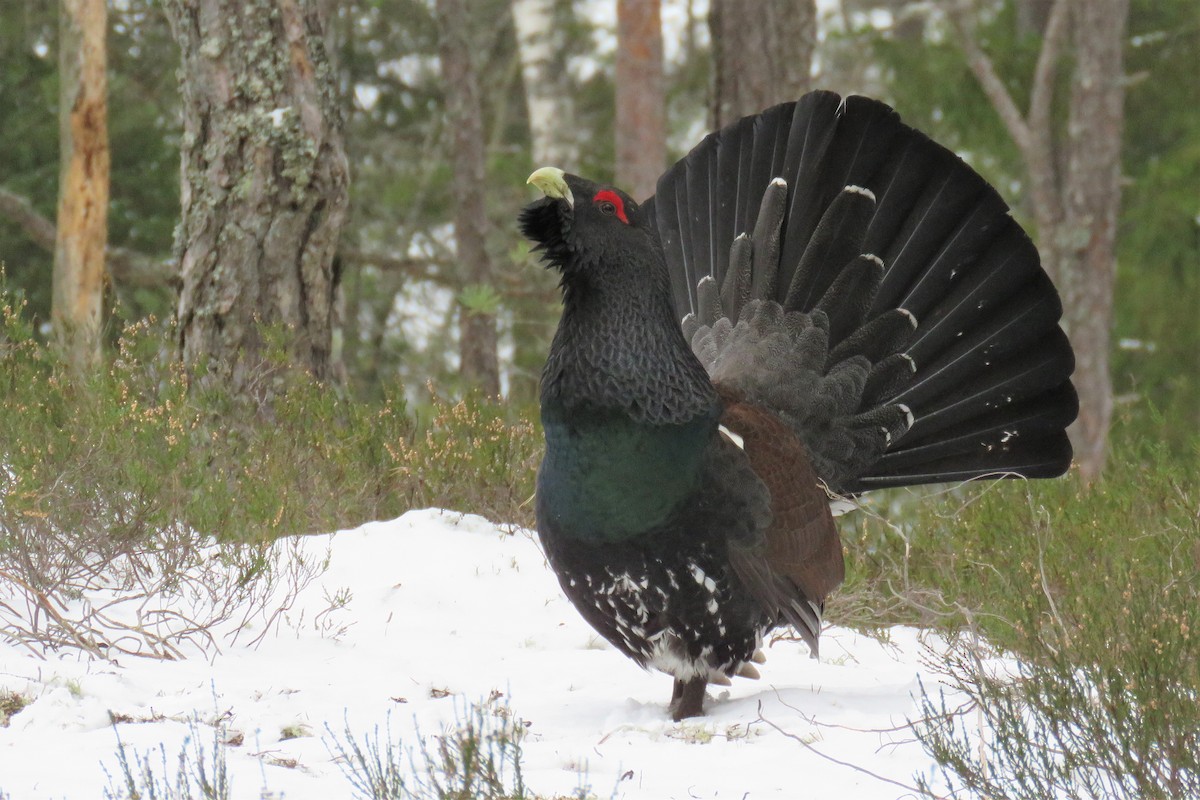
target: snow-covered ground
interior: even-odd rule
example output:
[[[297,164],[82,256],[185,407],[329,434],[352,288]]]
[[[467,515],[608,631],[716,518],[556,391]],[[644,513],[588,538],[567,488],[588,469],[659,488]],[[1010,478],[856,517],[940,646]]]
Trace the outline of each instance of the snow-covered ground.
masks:
[[[18,692],[31,700],[0,732],[0,795],[11,799],[100,797],[110,774],[119,774],[111,712],[129,753],[156,751],[161,741],[172,765],[194,719],[224,719],[233,742],[228,755],[234,798],[349,798],[353,790],[330,755],[327,725],[342,738],[347,726],[359,736],[387,727],[406,747],[453,724],[468,704],[502,692],[513,713],[530,726],[524,744],[526,785],[541,795],[570,794],[584,783],[599,797],[639,798],[911,798],[914,773],[931,775],[932,763],[904,724],[917,713],[918,678],[938,684],[924,665],[930,654],[914,629],[893,629],[886,644],[837,627],[825,631],[820,662],[811,660],[800,643],[779,642],[768,648],[761,681],[736,680],[731,688],[710,687],[709,717],[676,724],[665,713],[671,680],[642,670],[597,638],[564,598],[530,533],[507,534],[479,517],[429,510],[335,534],[305,538],[304,547],[329,555],[329,569],[302,592],[283,621],[252,649],[244,637],[210,657],[165,662],[126,657],[117,664],[86,660],[74,654],[39,659],[25,650],[0,643],[0,691]],[[211,744],[211,731],[201,726],[201,740]]]

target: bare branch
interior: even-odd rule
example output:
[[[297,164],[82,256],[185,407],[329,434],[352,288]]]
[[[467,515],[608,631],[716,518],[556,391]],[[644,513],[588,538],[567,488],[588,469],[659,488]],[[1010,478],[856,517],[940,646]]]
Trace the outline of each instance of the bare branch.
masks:
[[[887,777],[854,763],[836,758],[818,749],[803,738],[786,730],[776,723],[763,716],[762,701],[758,702],[758,718],[754,723],[761,723],[771,728],[780,734],[799,743],[815,755],[837,765],[849,768],[881,782],[893,785],[915,794],[920,794],[920,789]]]
[[[0,186],[0,214],[20,226],[32,241],[42,249],[53,252],[56,235],[55,224],[35,210],[30,200]]]
[[[171,284],[177,279],[172,263],[126,248],[108,246],[106,260],[109,273],[116,283],[126,286],[159,286]],[[54,222],[37,211],[29,199],[0,186],[0,215],[17,224],[35,245],[50,253],[54,252],[56,237],[56,227]]]
[[[1070,0],[1055,0],[1044,31],[1043,40],[1036,67],[1032,86],[1028,124],[1031,129],[1036,130],[1049,127],[1050,115],[1052,107],[1058,59],[1065,39],[1070,7]]]
[[[397,256],[389,253],[366,250],[341,244],[337,255],[347,263],[359,266],[371,266],[386,272],[399,273],[412,278],[431,282],[453,288],[458,288],[461,282],[446,274],[451,264],[434,259],[426,258],[417,259],[405,256]]]
[[[1023,155],[1027,153],[1031,144],[1030,127],[996,70],[994,63],[981,47],[975,35],[975,23],[969,16],[967,10],[968,3],[957,0],[944,5],[944,9],[960,40],[960,45],[972,71]]]

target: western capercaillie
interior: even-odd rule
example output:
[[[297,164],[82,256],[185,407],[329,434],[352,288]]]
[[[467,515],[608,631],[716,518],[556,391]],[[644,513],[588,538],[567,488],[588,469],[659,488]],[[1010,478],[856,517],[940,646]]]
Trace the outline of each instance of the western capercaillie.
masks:
[[[701,714],[706,684],[756,674],[763,634],[791,624],[816,655],[825,599],[843,579],[842,551],[830,506],[874,488],[997,477],[1053,477],[1068,469],[1072,452],[1064,429],[1076,416],[1072,350],[1058,323],[1062,306],[1033,246],[995,190],[955,155],[903,123],[891,108],[875,100],[816,92],[713,133],[660,177],[655,196],[640,204],[618,189],[544,167],[529,178],[546,196],[523,209],[519,227],[562,278],[563,312],[542,377],[541,404],[547,446],[537,483],[538,535],[564,590],[586,620],[622,653],[675,677],[671,713],[675,719]]]

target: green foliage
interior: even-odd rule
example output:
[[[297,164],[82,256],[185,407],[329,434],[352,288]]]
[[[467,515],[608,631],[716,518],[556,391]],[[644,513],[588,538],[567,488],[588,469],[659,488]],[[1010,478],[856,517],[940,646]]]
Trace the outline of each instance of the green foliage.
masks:
[[[952,635],[974,630],[994,647],[1021,660],[1016,676],[997,674],[966,641],[944,665],[948,683],[963,692],[976,710],[959,720],[934,695],[925,696],[924,723],[917,728],[922,741],[954,779],[979,796],[996,798],[1071,797],[1194,797],[1200,786],[1200,709],[1194,701],[1200,689],[1200,489],[1200,441],[1191,434],[1191,456],[1177,459],[1164,444],[1119,443],[1103,480],[1087,487],[1074,475],[1055,481],[1005,481],[961,488],[927,500],[905,522],[886,525],[876,518],[863,521],[848,539],[850,585],[847,610],[877,606],[884,615],[869,626],[890,622],[929,623]],[[989,743],[980,756],[977,728],[983,727]]]
[[[23,695],[6,689],[0,690],[0,727],[7,727],[12,717],[24,709],[29,702],[29,699]]]
[[[179,214],[178,100],[175,73],[178,58],[163,16],[152,0],[133,0],[110,8],[108,125],[111,155],[111,195],[109,213],[109,242],[167,260]],[[0,5],[0,120],[0,185],[31,200],[36,211],[51,221],[55,219],[58,184],[58,4],[49,3],[10,3]],[[49,317],[52,254],[33,244],[19,227],[0,217],[0,261],[10,264],[9,281],[23,290],[30,301],[30,311],[39,321]],[[135,288],[115,286],[118,321],[166,313],[172,305],[169,287]]]
[[[434,505],[470,510],[508,521],[530,521],[530,513],[520,506],[530,495],[539,440],[532,422],[502,406],[474,400],[451,404],[435,402],[427,426],[413,420],[398,392],[388,392],[376,403],[352,402],[331,388],[281,369],[271,378],[286,381],[267,415],[219,392],[189,394],[186,377],[176,361],[159,350],[170,333],[149,322],[126,329],[111,368],[80,384],[68,381],[48,347],[36,341],[30,320],[9,297],[0,295],[0,382],[7,402],[0,418],[0,460],[6,465],[0,532],[39,525],[59,531],[99,532],[115,540],[143,540],[176,523],[229,540],[264,541],[285,533],[332,530],[366,520],[396,516],[409,508]]]
[[[459,304],[471,313],[495,315],[499,309],[502,299],[499,293],[491,285],[471,284],[461,290],[458,297]]]
[[[918,41],[881,36],[871,28],[857,33],[870,39],[876,58],[883,69],[889,99],[906,121],[961,155],[995,185],[1002,188],[1001,195],[1012,198],[1011,185],[1023,176],[1019,153],[971,71],[954,34],[945,23],[930,21],[939,34]],[[982,20],[977,34],[1018,106],[1027,109],[1030,79],[1034,71],[1040,40],[1036,37],[1020,37],[1016,32],[1014,3],[1005,2],[994,16]]]
[[[1133,0],[1126,72],[1132,76],[1126,99],[1125,171],[1132,178],[1125,190],[1120,224],[1115,336],[1118,345],[1111,362],[1118,401],[1118,412],[1144,437],[1161,437],[1177,458],[1193,457],[1185,433],[1200,426],[1200,331],[1195,309],[1200,308],[1200,206],[1195,189],[1200,183],[1200,88],[1195,81],[1180,81],[1175,77],[1194,69],[1196,47],[1200,46],[1200,4]]]

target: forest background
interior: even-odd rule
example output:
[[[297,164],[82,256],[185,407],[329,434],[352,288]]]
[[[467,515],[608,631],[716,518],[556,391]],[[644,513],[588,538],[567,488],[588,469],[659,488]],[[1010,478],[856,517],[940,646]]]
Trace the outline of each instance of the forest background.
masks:
[[[987,797],[1009,797],[1019,774],[1033,796],[1195,797],[1200,790],[1200,618],[1200,80],[1200,5],[1191,0],[709,0],[274,0],[10,0],[0,8],[0,636],[33,648],[77,648],[111,658],[116,642],[169,659],[177,644],[64,611],[96,581],[158,580],[138,592],[168,590],[204,560],[209,536],[234,545],[232,584],[194,577],[184,585],[244,588],[280,569],[267,547],[282,534],[327,531],[434,505],[528,526],[540,439],[536,411],[537,377],[558,315],[558,288],[514,230],[531,170],[549,164],[649,195],[654,177],[714,127],[817,87],[884,98],[911,124],[951,147],[997,186],[1033,237],[1064,299],[1064,324],[1077,351],[1081,416],[1072,433],[1078,462],[1066,480],[881,493],[842,523],[850,576],[826,612],[834,623],[875,631],[894,622],[939,628],[1025,656],[1021,683],[999,682],[980,672],[974,649],[945,669],[988,715],[996,750],[981,764],[952,729],[917,732],[946,768]]]
[[[478,387],[518,408],[533,403],[541,361],[558,314],[554,278],[536,267],[513,228],[514,213],[531,197],[523,179],[545,159],[601,180],[617,179],[642,197],[653,190],[652,178],[717,124],[816,87],[878,96],[894,104],[905,120],[956,149],[997,186],[1032,232],[1056,278],[1056,241],[1089,235],[1088,230],[1052,230],[1037,193],[1048,180],[1067,194],[1073,138],[1081,139],[1084,160],[1103,159],[1104,122],[1073,117],[1071,30],[1058,35],[1057,71],[1045,76],[1041,63],[1053,1],[940,4],[852,0],[842,3],[736,3],[668,2],[626,3],[481,1],[459,5],[380,0],[311,5],[321,19],[347,165],[348,201],[334,247],[328,329],[329,366],[318,371],[356,398],[377,398],[399,385],[410,402],[428,402],[427,385],[452,398]],[[1118,37],[1124,118],[1115,131],[1120,156],[1114,255],[1089,285],[1113,281],[1111,313],[1058,282],[1068,306],[1066,323],[1081,354],[1102,351],[1112,383],[1110,402],[1118,423],[1164,441],[1178,454],[1189,454],[1186,432],[1200,425],[1196,386],[1200,363],[1196,265],[1200,262],[1200,91],[1193,80],[1200,11],[1184,0],[1134,0]],[[127,324],[154,317],[166,343],[187,333],[166,331],[180,309],[180,257],[187,244],[180,206],[180,145],[186,136],[182,95],[198,70],[179,68],[183,33],[173,39],[169,18],[189,5],[131,0],[110,4],[107,21],[108,127],[111,173],[102,329],[110,347]],[[33,1],[6,3],[0,14],[0,255],[9,291],[21,297],[39,335],[49,334],[63,102],[60,8]],[[1040,164],[1014,133],[1011,113],[1035,104],[1025,120],[1033,137],[1039,90],[1046,94],[1047,156]],[[467,80],[444,81],[455,39],[465,42]],[[456,219],[455,175],[476,168],[464,191],[475,218]],[[787,72],[747,57],[758,51],[813,68]],[[621,55],[637,51],[635,36],[658,48],[648,67]],[[979,55],[1015,108],[1007,108],[977,68]],[[489,319],[481,346],[462,341],[482,335],[465,324],[473,316]],[[464,151],[455,134],[477,119],[478,129]],[[456,225],[471,224],[468,247],[456,243]],[[1095,392],[1082,368],[1076,378],[1087,401]],[[776,30],[775,41],[753,40],[754,30]],[[455,87],[473,87],[463,111]]]

